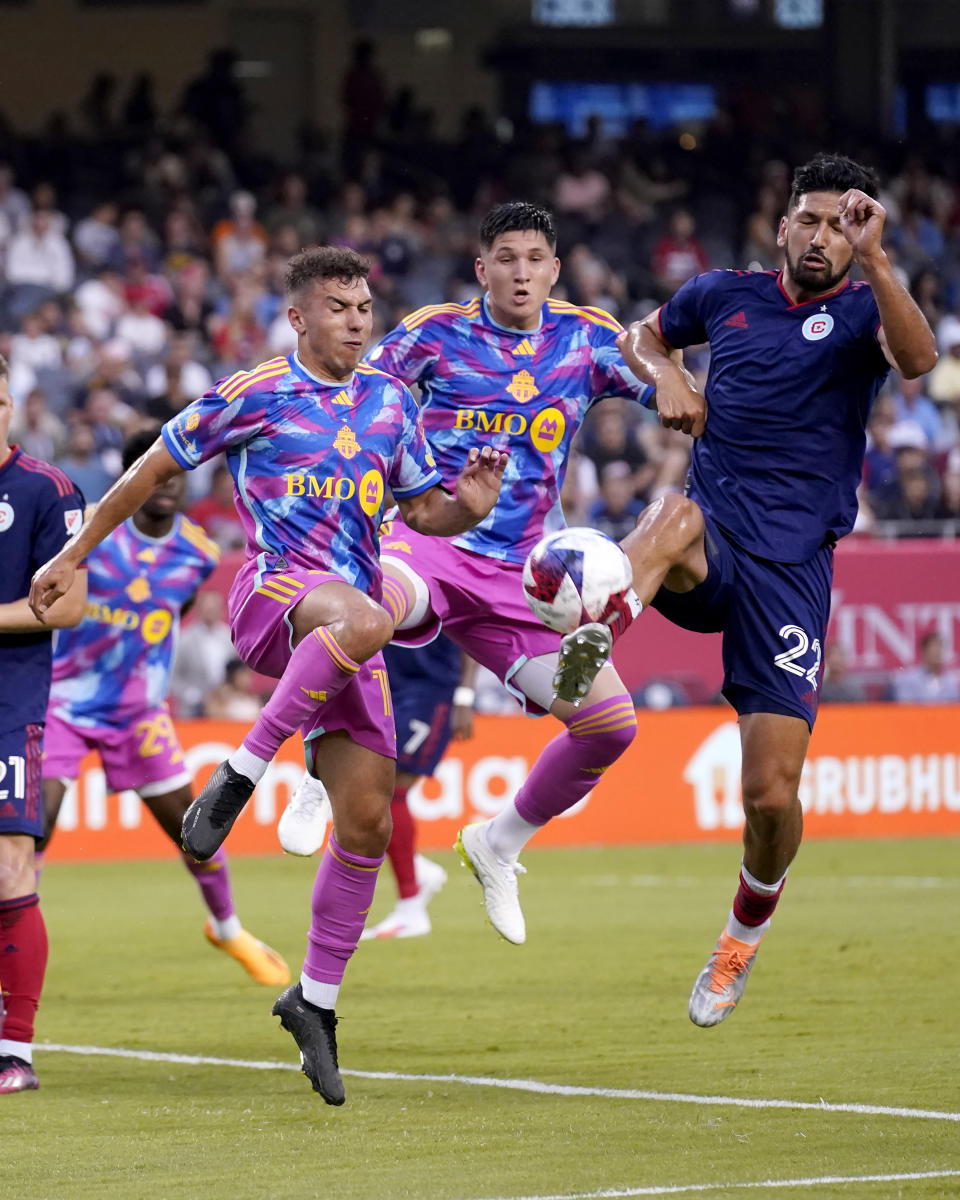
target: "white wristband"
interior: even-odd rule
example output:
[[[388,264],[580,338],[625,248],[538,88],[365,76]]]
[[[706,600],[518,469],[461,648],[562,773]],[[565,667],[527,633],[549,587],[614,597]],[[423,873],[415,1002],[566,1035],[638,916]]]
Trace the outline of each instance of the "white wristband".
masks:
[[[460,685],[455,688],[453,695],[453,705],[456,707],[473,707],[475,700],[475,690],[471,687]]]

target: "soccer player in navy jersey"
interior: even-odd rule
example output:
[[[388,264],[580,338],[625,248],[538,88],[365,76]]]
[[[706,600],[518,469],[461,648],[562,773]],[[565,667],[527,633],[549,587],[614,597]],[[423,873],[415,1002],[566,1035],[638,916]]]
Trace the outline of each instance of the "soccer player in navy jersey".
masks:
[[[219,561],[219,549],[201,529],[180,512],[186,489],[186,476],[180,473],[147,498],[142,507],[90,553],[87,559],[88,594],[85,617],[76,628],[56,635],[42,774],[45,817],[44,849],[48,843],[68,785],[78,777],[81,761],[89,750],[98,751],[110,791],[135,790],[173,843],[178,846],[183,816],[193,799],[191,780],[167,704],[173,654],[181,616]],[[227,857],[222,849],[207,862],[197,862],[184,852],[184,864],[197,883],[209,915],[203,932],[210,943],[238,961],[254,980],[269,987],[289,983],[289,969],[280,955],[244,929],[235,910]],[[156,433],[146,430],[129,438],[123,448],[122,464],[126,471],[154,444]]]
[[[298,336],[298,351],[223,380],[166,424],[155,444],[113,487],[93,510],[82,533],[35,575],[29,600],[40,617],[70,583],[76,563],[167,480],[224,451],[234,479],[236,504],[248,535],[247,556],[230,593],[231,631],[235,646],[249,666],[278,679],[277,687],[241,746],[219,767],[183,819],[182,844],[195,859],[207,860],[217,851],[280,746],[299,728],[303,734],[309,772],[324,781],[332,804],[335,826],[315,877],[307,951],[300,980],[282,993],[272,1010],[298,1043],[304,1072],[328,1104],[345,1102],[338,1064],[335,1005],[344,972],[362,931],[388,838],[397,745],[382,651],[394,624],[382,606],[378,535],[388,488],[415,529],[439,537],[455,536],[482,520],[496,501],[507,456],[487,447],[471,449],[450,491],[442,489],[412,395],[399,381],[361,362],[373,321],[367,261],[349,249],[319,247],[293,256],[287,270],[288,319]]]
[[[699,1026],[712,1026],[727,1018],[741,996],[801,838],[803,819],[797,789],[817,706],[830,602],[834,545],[854,524],[869,410],[891,365],[908,379],[929,372],[937,358],[933,334],[919,309],[896,277],[881,245],[885,211],[875,198],[878,183],[870,170],[845,157],[822,154],[797,170],[777,241],[786,252],[783,272],[712,271],[687,281],[667,304],[629,329],[620,342],[626,359],[640,376],[656,384],[660,420],[695,437],[686,495],[666,497],[649,506],[625,541],[639,597],[685,629],[723,633],[724,694],[738,713],[742,748],[742,794],[745,817],[743,862],[732,912],[689,998],[689,1016]],[[678,361],[681,347],[710,342],[711,359],[704,397],[693,390]],[[848,272],[855,263],[863,279],[851,282]]]
[[[13,412],[8,363],[0,356],[0,647],[0,876],[0,1095],[39,1087],[32,1063],[34,1023],[46,969],[48,942],[35,883],[35,843],[43,834],[41,779],[42,738],[51,677],[51,630],[78,624],[83,614],[86,597],[86,570],[78,572],[67,589],[40,621],[29,607],[27,597],[32,573],[82,527],[84,499],[63,472],[22,452],[6,440]]]

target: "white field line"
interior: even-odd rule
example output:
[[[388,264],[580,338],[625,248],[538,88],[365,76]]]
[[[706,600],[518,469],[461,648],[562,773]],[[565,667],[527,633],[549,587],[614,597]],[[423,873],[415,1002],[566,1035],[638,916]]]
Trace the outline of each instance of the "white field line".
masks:
[[[620,1198],[690,1194],[714,1191],[763,1190],[818,1187],[835,1184],[909,1182],[960,1176],[960,1170],[940,1170],[911,1173],[881,1174],[855,1176],[830,1176],[777,1180],[750,1181],[725,1183],[711,1182],[697,1184],[652,1186],[618,1189],[606,1189],[587,1192],[546,1194],[531,1196],[500,1197],[495,1200],[616,1200]]]
[[[344,1075],[373,1080],[451,1084],[526,1092],[538,1094],[691,1104],[710,1107],[799,1110],[922,1119],[960,1123],[960,1113],[903,1107],[849,1103],[807,1102],[772,1098],[766,1099],[565,1085],[531,1080],[445,1074],[410,1074],[388,1071],[366,1071],[342,1069]],[[266,1060],[248,1060],[107,1047],[42,1043],[35,1043],[34,1049],[39,1051],[119,1058],[197,1066],[235,1067],[253,1070],[299,1070],[298,1064]]]
[[[910,891],[919,890],[955,889],[960,888],[960,877],[916,876],[851,876],[830,881],[833,889],[881,888]],[[632,874],[628,875],[602,874],[585,876],[580,881],[581,885],[603,888],[609,887],[658,888],[668,886],[676,888],[704,887],[705,878],[700,876],[676,876],[653,874]],[[798,875],[797,884],[818,882],[818,877],[806,876],[801,879]]]

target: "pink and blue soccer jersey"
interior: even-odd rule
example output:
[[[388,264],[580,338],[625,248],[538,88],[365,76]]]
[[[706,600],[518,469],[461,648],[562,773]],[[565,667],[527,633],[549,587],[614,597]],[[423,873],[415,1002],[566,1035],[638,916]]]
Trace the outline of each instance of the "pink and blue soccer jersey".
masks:
[[[370,353],[370,362],[409,384],[419,384],[423,425],[445,483],[452,486],[471,447],[487,445],[510,453],[499,500],[482,523],[453,540],[462,548],[496,559],[521,563],[542,535],[565,526],[560,498],[571,442],[591,405],[604,397],[623,396],[651,406],[655,390],[639,381],[626,366],[614,341],[623,328],[607,312],[550,299],[544,304],[538,329],[524,332],[500,326],[491,319],[485,301],[479,298],[468,303],[430,306],[408,316]]]
[[[295,568],[331,572],[379,601],[381,594],[378,532],[387,490],[402,498],[418,495],[441,482],[412,395],[403,384],[371,366],[360,365],[347,382],[329,383],[311,376],[294,353],[225,379],[163,426],[162,437],[173,458],[187,470],[224,451],[233,476],[238,512],[247,534],[247,556],[257,564],[257,583],[267,573]]]
[[[132,518],[119,527],[88,556],[88,595],[85,616],[78,626],[56,632],[49,715],[80,729],[126,728],[145,713],[162,707],[166,699],[182,607],[214,569],[220,556],[217,548],[199,526],[178,514],[170,532],[162,538],[150,538],[136,529]]]

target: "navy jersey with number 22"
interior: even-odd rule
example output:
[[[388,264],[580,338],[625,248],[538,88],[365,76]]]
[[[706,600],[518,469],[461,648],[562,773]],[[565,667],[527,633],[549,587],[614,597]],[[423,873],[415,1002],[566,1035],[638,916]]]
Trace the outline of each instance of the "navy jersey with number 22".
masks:
[[[774,272],[712,271],[689,280],[660,311],[660,328],[665,341],[677,349],[710,341],[711,359],[705,392],[709,412],[704,434],[694,442],[687,492],[736,544],[757,557],[784,563],[800,563],[851,530],[857,513],[856,490],[861,477],[868,413],[889,368],[876,337],[881,318],[869,285],[847,279],[835,290],[806,303],[794,304],[782,287],[780,275]]]

